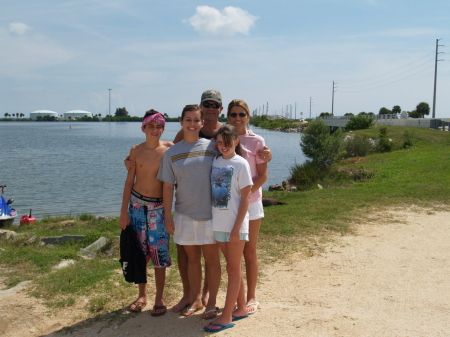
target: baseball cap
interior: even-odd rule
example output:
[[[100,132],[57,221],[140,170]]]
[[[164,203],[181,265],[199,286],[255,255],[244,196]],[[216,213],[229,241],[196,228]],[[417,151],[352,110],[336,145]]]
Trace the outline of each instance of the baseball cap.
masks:
[[[201,97],[201,103],[208,100],[217,102],[218,103],[221,105],[222,105],[222,98],[220,92],[217,90],[208,90],[204,91]]]

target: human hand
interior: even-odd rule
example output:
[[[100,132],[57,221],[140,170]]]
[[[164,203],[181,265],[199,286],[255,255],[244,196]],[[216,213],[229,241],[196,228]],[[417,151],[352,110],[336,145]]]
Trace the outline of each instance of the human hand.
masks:
[[[240,239],[240,233],[238,229],[233,229],[230,233],[230,241],[228,242],[234,243],[239,241]]]
[[[272,160],[272,154],[270,149],[266,146],[264,146],[264,148],[259,151],[258,152],[257,154],[260,159],[268,163],[269,162]]]
[[[121,212],[119,219],[119,225],[124,231],[128,225],[130,221],[129,222],[128,214],[126,213]]]
[[[165,221],[165,229],[169,234],[173,235],[175,230],[174,223],[173,219],[171,218],[167,218],[166,216]]]
[[[124,165],[125,165],[127,171],[130,171],[128,170],[133,169],[135,164],[133,160],[131,160],[129,155],[127,155],[124,161]]]

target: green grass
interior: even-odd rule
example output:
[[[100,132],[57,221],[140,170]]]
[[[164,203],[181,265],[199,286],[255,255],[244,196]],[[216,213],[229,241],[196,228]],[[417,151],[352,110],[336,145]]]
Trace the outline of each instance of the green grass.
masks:
[[[327,237],[330,232],[343,234],[352,231],[352,224],[357,221],[378,210],[391,209],[398,207],[408,207],[414,205],[422,207],[441,208],[440,206],[450,204],[450,133],[441,131],[420,128],[388,127],[388,137],[400,148],[405,130],[413,131],[413,147],[406,150],[399,150],[382,154],[376,154],[362,158],[351,158],[340,162],[334,167],[357,170],[362,167],[373,173],[372,178],[358,182],[347,180],[344,185],[332,181],[327,188],[298,192],[264,192],[264,197],[274,198],[289,204],[265,208],[266,215],[261,228],[261,239],[264,249],[274,256],[282,257],[287,252],[304,249],[310,251],[311,247],[316,245],[317,241]],[[356,131],[376,139],[379,132],[377,127],[371,129]]]
[[[359,181],[332,178],[322,183],[324,188],[298,192],[264,192],[264,197],[275,198],[288,204],[265,208],[265,216],[260,231],[259,255],[262,263],[269,263],[285,257],[296,250],[309,255],[321,250],[325,243],[337,235],[352,233],[357,223],[361,223],[371,214],[388,209],[405,208],[412,206],[440,209],[448,208],[450,204],[450,133],[418,128],[400,128],[388,127],[388,136],[400,149],[405,130],[413,131],[413,146],[406,150],[398,150],[388,153],[371,155],[363,158],[349,158],[338,163],[335,168],[357,171],[362,169],[372,172],[372,178]],[[89,213],[74,217],[46,218],[33,224],[11,228],[22,235],[16,242],[0,242],[0,274],[7,288],[26,280],[33,280],[28,290],[32,295],[43,299],[48,306],[53,308],[70,307],[82,303],[91,316],[100,313],[113,313],[129,304],[137,295],[136,285],[124,281],[119,262],[118,236],[120,232],[117,220],[95,220]],[[182,289],[176,266],[177,261],[175,247],[172,242],[171,252],[174,265],[167,269],[166,298],[168,303],[175,303]],[[86,260],[77,255],[78,250],[90,244],[102,235],[111,239],[111,244],[93,260]],[[47,236],[59,236],[64,234],[87,235],[86,240],[58,246],[44,246],[39,244],[40,238]],[[65,268],[56,270],[51,268],[66,259],[74,259],[76,263]],[[153,270],[149,267],[148,276],[149,297],[154,290]],[[380,131],[376,128],[356,132],[375,138]],[[279,177],[280,182],[287,177]]]

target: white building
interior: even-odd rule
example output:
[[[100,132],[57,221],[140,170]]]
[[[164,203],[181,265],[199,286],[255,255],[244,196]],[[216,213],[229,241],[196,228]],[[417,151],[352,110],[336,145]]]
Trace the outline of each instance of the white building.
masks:
[[[93,117],[93,115],[91,112],[80,110],[73,110],[64,113],[64,119],[67,120],[73,120],[75,119],[85,117],[83,116]]]
[[[57,118],[59,117],[57,112],[46,110],[39,110],[30,113],[30,118],[36,120],[38,116],[44,117],[45,116],[53,116]]]

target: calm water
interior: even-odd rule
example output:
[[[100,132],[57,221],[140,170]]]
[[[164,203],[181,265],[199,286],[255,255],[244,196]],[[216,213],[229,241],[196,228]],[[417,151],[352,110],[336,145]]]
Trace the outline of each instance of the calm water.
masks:
[[[20,217],[33,209],[33,216],[39,219],[46,215],[50,216],[86,213],[119,216],[124,181],[126,176],[123,160],[132,146],[146,140],[138,123],[103,123],[23,122],[0,122],[0,143],[3,149],[0,161],[0,185],[7,185],[4,196],[15,200],[13,204]],[[289,176],[289,167],[296,163],[303,163],[305,159],[299,146],[300,134],[269,131],[253,127],[254,132],[262,136],[273,153],[273,159],[269,164],[269,180],[262,188],[267,189],[269,185],[280,183]],[[168,123],[161,139],[172,141],[180,127],[179,123]]]

